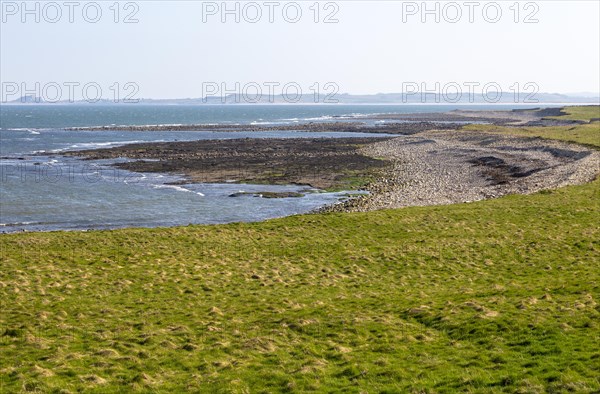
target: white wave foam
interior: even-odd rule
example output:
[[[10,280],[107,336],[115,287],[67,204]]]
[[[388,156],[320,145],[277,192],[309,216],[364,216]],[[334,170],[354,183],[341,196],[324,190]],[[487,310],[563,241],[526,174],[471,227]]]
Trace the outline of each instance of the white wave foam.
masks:
[[[183,192],[194,193],[200,196],[204,196],[204,194],[199,192],[195,192],[193,191],[177,185],[171,185],[163,184],[161,185],[153,185],[154,190],[155,189],[172,189]]]
[[[160,140],[140,140],[118,141],[99,142],[79,143],[73,144],[67,147],[52,150],[50,151],[54,153],[66,151],[74,149],[92,149],[108,147],[113,147],[131,144],[141,143],[150,142],[148,143],[162,142],[166,142],[166,140],[162,139]]]
[[[4,130],[19,131],[24,131],[34,135],[38,135],[40,134],[39,130],[45,130],[45,129],[27,128],[7,128]]]
[[[334,119],[334,117],[329,115],[324,115],[324,116],[308,118],[304,118],[303,120],[312,121],[329,120]]]

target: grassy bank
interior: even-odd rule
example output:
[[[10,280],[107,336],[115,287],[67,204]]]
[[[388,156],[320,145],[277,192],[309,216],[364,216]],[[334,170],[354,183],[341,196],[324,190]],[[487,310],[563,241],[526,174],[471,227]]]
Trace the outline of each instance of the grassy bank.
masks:
[[[509,127],[494,125],[467,125],[462,128],[466,130],[474,130],[528,137],[536,137],[578,143],[596,148],[600,147],[600,124],[598,120],[600,119],[600,106],[577,106],[573,107],[565,107],[560,111],[564,114],[560,116],[549,117],[549,119],[576,120],[576,121],[587,122],[579,125],[539,127]]]
[[[590,184],[527,196],[514,196],[476,203],[352,214],[305,215],[252,224],[66,233],[13,234],[0,236],[2,267],[0,274],[1,326],[0,391],[88,392],[280,392],[317,390],[331,392],[592,392],[600,390],[600,229],[600,180]],[[593,132],[587,137],[569,135],[570,139],[600,146]]]
[[[600,106],[589,105],[591,106],[581,106],[565,107],[563,110],[564,115],[557,116],[549,118],[559,119],[576,120],[580,121],[589,122],[593,119],[597,121],[600,117]]]
[[[492,125],[469,125],[462,128],[466,130],[474,130],[528,137],[537,137],[578,143],[592,147],[596,147],[600,145],[600,122],[594,122],[580,125],[570,126],[529,127],[511,127]]]

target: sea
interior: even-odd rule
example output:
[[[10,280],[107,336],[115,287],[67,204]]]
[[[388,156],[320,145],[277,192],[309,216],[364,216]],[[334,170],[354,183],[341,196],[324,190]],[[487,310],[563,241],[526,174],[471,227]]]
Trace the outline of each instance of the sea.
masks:
[[[172,185],[185,178],[178,174],[138,173],[117,169],[110,165],[128,158],[113,160],[84,160],[61,155],[66,151],[112,147],[135,143],[242,138],[298,138],[383,137],[384,133],[367,133],[280,131],[258,132],[249,130],[236,132],[208,131],[128,131],[109,130],[111,126],[138,125],[234,124],[251,126],[256,125],[290,125],[310,122],[361,121],[373,114],[443,112],[455,109],[490,109],[486,106],[414,105],[153,105],[129,104],[111,105],[71,104],[0,105],[0,232],[112,229],[130,227],[154,227],[258,221],[309,212],[321,207],[342,201],[355,191],[332,193],[313,190],[307,191],[306,186],[290,185],[260,185],[229,183]],[[263,198],[251,194],[241,197],[228,197],[235,193],[284,192],[302,192],[305,197]],[[84,130],[72,131],[68,128],[110,126],[102,131]],[[512,107],[498,105],[489,108],[508,109]]]

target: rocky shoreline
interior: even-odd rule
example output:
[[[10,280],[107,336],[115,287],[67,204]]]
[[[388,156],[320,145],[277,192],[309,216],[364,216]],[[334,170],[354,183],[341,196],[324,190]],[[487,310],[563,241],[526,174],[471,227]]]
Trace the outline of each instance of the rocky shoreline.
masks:
[[[321,209],[317,212],[366,211],[381,209],[470,202],[513,194],[525,194],[592,181],[600,172],[600,152],[580,145],[537,138],[511,136],[461,129],[467,123],[489,123],[508,127],[574,125],[586,122],[551,118],[563,114],[562,107],[506,111],[456,111],[441,113],[372,115],[364,120],[372,122],[335,122],[269,126],[234,125],[128,126],[122,129],[129,131],[152,130],[273,131],[334,131],[396,134],[402,136],[385,138],[244,139],[135,144],[114,148],[72,152],[67,155],[96,159],[126,157],[133,160],[114,166],[137,172],[166,172],[186,175],[186,182],[226,182],[276,184],[297,184],[319,189],[346,190],[360,188],[370,193]]]
[[[312,122],[269,126],[248,124],[242,125],[232,125],[224,124],[208,125],[204,124],[192,125],[147,125],[84,127],[70,128],[66,131],[102,131],[106,130],[135,132],[140,131],[150,131],[154,132],[167,131],[199,131],[222,132],[269,132],[286,131],[309,132],[344,132],[367,133],[412,134],[428,130],[440,129],[451,130],[457,130],[465,124],[478,122],[478,120],[462,119],[461,121],[455,120],[437,120],[433,121],[423,120],[400,120],[395,122],[391,119],[387,119],[391,123],[369,124],[360,121],[346,122]],[[373,118],[368,120],[381,120]]]
[[[438,131],[377,142],[361,149],[364,154],[389,160],[393,163],[384,176],[366,187],[370,194],[321,209],[320,212],[365,211],[413,206],[439,205],[469,202],[499,197],[510,194],[528,194],[569,185],[583,184],[594,180],[600,172],[600,152],[578,145],[536,138],[517,137],[469,131],[452,132]]]
[[[286,185],[295,184],[314,188],[330,190],[350,190],[363,185],[390,165],[390,162],[369,156],[361,152],[360,148],[387,137],[371,138],[289,138],[237,139],[131,144],[112,148],[64,152],[66,156],[80,157],[88,159],[106,159],[127,158],[131,161],[113,164],[115,167],[136,172],[150,172],[185,175],[185,180],[179,183],[242,183]]]

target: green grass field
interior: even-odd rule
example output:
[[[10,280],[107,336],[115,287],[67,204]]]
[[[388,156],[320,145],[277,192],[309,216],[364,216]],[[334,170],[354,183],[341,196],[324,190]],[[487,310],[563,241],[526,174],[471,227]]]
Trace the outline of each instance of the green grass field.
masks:
[[[592,119],[600,119],[600,106],[575,106],[571,107],[566,107],[563,111],[565,115],[550,117],[552,119],[560,119],[577,120],[589,122]]]
[[[366,393],[509,392],[535,393],[554,392],[592,393],[600,391],[600,181],[527,196],[513,196],[476,203],[349,214],[305,215],[252,224],[105,231],[15,234],[0,236],[2,267],[0,274],[0,392],[82,392],[219,392],[249,393],[321,391]],[[560,130],[534,130],[539,135],[600,145],[592,129],[584,128],[565,137]]]

